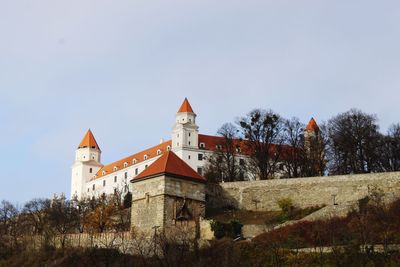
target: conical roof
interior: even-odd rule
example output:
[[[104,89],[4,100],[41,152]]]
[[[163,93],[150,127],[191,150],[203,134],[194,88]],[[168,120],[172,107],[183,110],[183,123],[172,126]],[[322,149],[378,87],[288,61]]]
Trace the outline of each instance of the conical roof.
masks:
[[[179,113],[184,113],[186,112],[190,113],[194,113],[194,112],[188,100],[186,99],[188,98],[185,98],[178,112]]]
[[[146,169],[133,179],[132,182],[164,174],[178,178],[185,179],[193,180],[205,183],[206,179],[200,175],[174,153],[170,151],[165,153]]]
[[[90,129],[89,129],[80,143],[78,147],[79,148],[83,148],[87,147],[91,148],[95,148],[99,150],[101,150],[100,149],[93,134]]]
[[[314,118],[311,118],[311,119],[306,127],[306,130],[310,131],[314,131],[319,129],[319,127],[316,122]]]

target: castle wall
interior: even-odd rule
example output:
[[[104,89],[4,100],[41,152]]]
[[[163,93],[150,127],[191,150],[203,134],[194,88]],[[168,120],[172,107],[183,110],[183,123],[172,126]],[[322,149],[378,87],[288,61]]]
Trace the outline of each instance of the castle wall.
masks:
[[[302,208],[318,205],[332,205],[334,200],[339,205],[357,201],[376,189],[382,190],[388,200],[400,197],[400,172],[393,172],[391,173],[367,174],[305,178],[285,179],[244,182],[234,182],[222,183],[219,185],[209,185],[207,189],[207,208],[220,208],[232,206],[241,209],[249,210],[274,211],[280,210],[277,201],[282,198],[291,198],[296,206]]]

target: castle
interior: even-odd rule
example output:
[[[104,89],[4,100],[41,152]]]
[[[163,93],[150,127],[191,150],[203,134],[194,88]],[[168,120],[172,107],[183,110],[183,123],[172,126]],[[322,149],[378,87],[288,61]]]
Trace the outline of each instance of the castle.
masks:
[[[165,233],[174,234],[176,229],[188,229],[190,233],[198,237],[200,232],[200,220],[205,214],[205,186],[206,180],[202,175],[208,157],[217,151],[221,151],[222,137],[199,134],[199,128],[196,123],[196,115],[186,97],[176,115],[175,122],[172,132],[172,139],[107,165],[101,164],[101,150],[92,132],[89,130],[83,138],[76,151],[75,161],[72,168],[71,187],[71,198],[80,199],[90,197],[97,197],[104,194],[112,194],[117,190],[124,193],[132,192],[131,221],[132,229],[138,229],[142,232],[150,232],[160,227]],[[238,160],[248,160],[249,154],[244,141],[237,141],[236,151]],[[310,139],[317,137],[319,129],[313,118],[307,127],[305,136]]]
[[[186,97],[181,106],[176,114],[171,140],[163,142],[157,145],[114,162],[106,165],[101,164],[101,150],[91,130],[88,131],[80,143],[76,151],[75,161],[72,167],[71,188],[71,198],[76,197],[79,199],[86,197],[95,197],[105,194],[111,194],[118,190],[124,193],[130,191],[130,181],[139,175],[164,154],[170,151],[174,153],[201,176],[207,162],[206,158],[219,149],[223,138],[218,136],[203,135],[199,133],[199,128],[196,123],[196,115]],[[305,136],[313,138],[319,129],[314,119],[311,119],[305,130]],[[239,158],[245,160],[249,157],[242,152],[238,146]],[[241,150],[245,151],[245,147]]]

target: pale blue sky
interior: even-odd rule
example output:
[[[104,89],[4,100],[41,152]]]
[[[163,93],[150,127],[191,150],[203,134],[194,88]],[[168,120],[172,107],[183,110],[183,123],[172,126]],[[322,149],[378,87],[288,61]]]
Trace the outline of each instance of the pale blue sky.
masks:
[[[34,197],[49,197],[55,192],[65,192],[69,195],[71,166],[73,162],[75,149],[88,128],[92,129],[103,152],[103,162],[108,163],[158,143],[160,138],[169,139],[176,111],[186,95],[198,115],[198,122],[201,133],[214,134],[222,123],[230,121],[256,107],[271,108],[285,117],[297,116],[305,123],[313,115],[319,122],[353,107],[378,115],[383,131],[393,122],[399,122],[400,48],[400,1],[332,1],[204,0],[198,1],[98,0],[0,0],[0,198],[22,203]]]

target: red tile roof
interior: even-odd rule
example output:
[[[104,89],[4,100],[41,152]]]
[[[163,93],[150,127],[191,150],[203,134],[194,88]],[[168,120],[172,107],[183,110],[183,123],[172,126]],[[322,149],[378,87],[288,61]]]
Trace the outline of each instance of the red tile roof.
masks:
[[[95,148],[99,150],[101,150],[100,149],[95,139],[93,134],[90,129],[89,129],[80,143],[78,147],[79,148],[83,148],[87,147],[91,148]]]
[[[186,113],[184,112],[194,113],[194,112],[188,100],[187,99],[186,97],[182,104],[179,110],[178,109],[178,113]]]
[[[170,140],[163,143],[137,153],[112,163],[106,165],[101,168],[96,174],[96,178],[99,178],[114,172],[125,168],[134,165],[132,160],[136,159],[136,163],[144,162],[144,154],[149,159],[159,156],[157,153],[158,149],[163,154],[168,151],[167,147],[172,145],[172,141]],[[217,146],[223,144],[223,137],[218,136],[214,136],[199,134],[199,148],[208,151],[216,151],[218,150]],[[252,154],[247,143],[249,141],[237,139],[235,142],[240,150],[239,154],[247,155],[249,156]],[[283,148],[282,155],[285,155],[291,148],[286,145],[282,145]],[[271,154],[276,149],[276,145],[271,145]],[[204,148],[201,148],[201,143],[204,143]],[[124,162],[128,164],[127,166],[124,166]],[[106,173],[103,175],[103,171]],[[153,165],[155,162],[148,167]],[[116,167],[116,170],[113,168]]]
[[[170,140],[160,144],[127,157],[107,165],[103,166],[96,174],[96,178],[101,177],[110,173],[114,172],[114,167],[118,167],[115,171],[134,165],[133,163],[134,159],[136,159],[135,164],[144,161],[144,156],[147,155],[147,159],[150,159],[160,155],[157,155],[157,151],[160,151],[160,153],[163,153],[167,151],[168,145],[170,148],[172,144],[171,140]],[[124,164],[125,162],[129,164],[125,167]],[[103,176],[103,172],[104,170],[105,174]]]
[[[132,182],[138,181],[147,178],[154,176],[159,175],[165,174],[184,179],[189,179],[194,180],[205,183],[206,179],[200,175],[174,153],[170,151],[165,153],[146,169],[133,179]]]
[[[314,119],[315,118],[311,118],[311,119],[306,127],[306,130],[310,131],[314,131],[319,129],[319,127]]]

